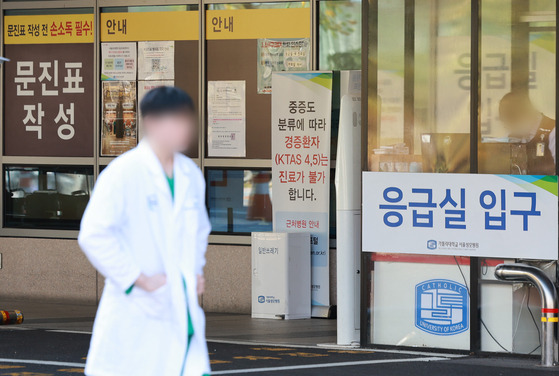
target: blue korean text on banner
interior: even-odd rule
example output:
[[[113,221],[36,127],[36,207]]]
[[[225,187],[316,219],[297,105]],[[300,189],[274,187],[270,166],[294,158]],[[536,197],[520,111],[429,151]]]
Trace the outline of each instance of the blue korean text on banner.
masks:
[[[503,258],[520,258],[557,260],[558,234],[558,191],[557,176],[496,175],[476,174],[452,174],[364,172],[363,180],[363,251],[369,252],[421,254]],[[538,246],[534,248],[534,239],[538,239]]]

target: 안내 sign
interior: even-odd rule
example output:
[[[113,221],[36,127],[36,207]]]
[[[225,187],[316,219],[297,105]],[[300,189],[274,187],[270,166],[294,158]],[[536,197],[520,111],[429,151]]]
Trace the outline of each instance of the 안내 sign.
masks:
[[[558,260],[558,193],[557,176],[457,174],[430,174],[365,172],[363,176],[363,252],[374,252],[467,256],[476,257],[520,258]]]

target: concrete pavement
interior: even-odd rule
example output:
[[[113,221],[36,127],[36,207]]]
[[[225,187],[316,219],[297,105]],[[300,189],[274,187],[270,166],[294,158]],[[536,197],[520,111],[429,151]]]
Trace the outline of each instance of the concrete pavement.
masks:
[[[470,357],[466,356],[412,351],[343,349],[316,345],[335,342],[335,320],[304,320],[290,321],[268,320],[252,320],[248,315],[208,314],[208,346],[214,375],[260,375],[269,376],[292,375],[296,376],[311,375],[416,375],[420,376],[449,375],[488,375],[546,375],[559,372],[559,368],[549,369],[538,367],[538,358]],[[17,376],[42,376],[83,374],[92,325],[96,306],[47,302],[4,302],[0,305],[2,309],[21,309],[26,317],[22,326],[0,327],[0,375]]]

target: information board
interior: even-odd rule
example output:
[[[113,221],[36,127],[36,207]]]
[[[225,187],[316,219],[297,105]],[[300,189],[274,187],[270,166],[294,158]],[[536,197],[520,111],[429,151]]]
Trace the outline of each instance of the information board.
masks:
[[[332,72],[305,72],[289,73],[279,72],[272,75],[272,152],[273,226],[275,232],[307,232],[311,234],[312,295],[312,305],[329,306],[329,215],[330,193],[330,156],[332,93]]]
[[[400,253],[481,257],[539,259],[558,260],[558,193],[557,176],[407,173],[365,172],[363,176],[363,250],[367,252]]]

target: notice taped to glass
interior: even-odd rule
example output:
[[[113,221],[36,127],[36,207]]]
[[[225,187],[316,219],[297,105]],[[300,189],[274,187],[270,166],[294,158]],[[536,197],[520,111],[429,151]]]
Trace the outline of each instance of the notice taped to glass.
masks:
[[[104,81],[102,87],[103,93],[103,117],[101,133],[101,156],[117,156],[133,148],[137,145],[136,83],[135,81]]]
[[[102,53],[102,66],[101,79],[104,80],[136,81],[136,60],[137,58],[136,43],[132,42],[130,43],[102,43],[101,47]]]
[[[246,157],[246,85],[245,81],[208,81],[208,155],[211,157]]]
[[[297,39],[269,39],[258,39],[258,55],[257,86],[259,94],[270,94],[272,91],[272,72],[283,71],[307,71],[311,69],[310,62],[311,43],[309,38]]]
[[[175,71],[174,64],[174,58],[175,54],[174,49],[174,41],[147,41],[138,43],[138,80],[173,80]]]

